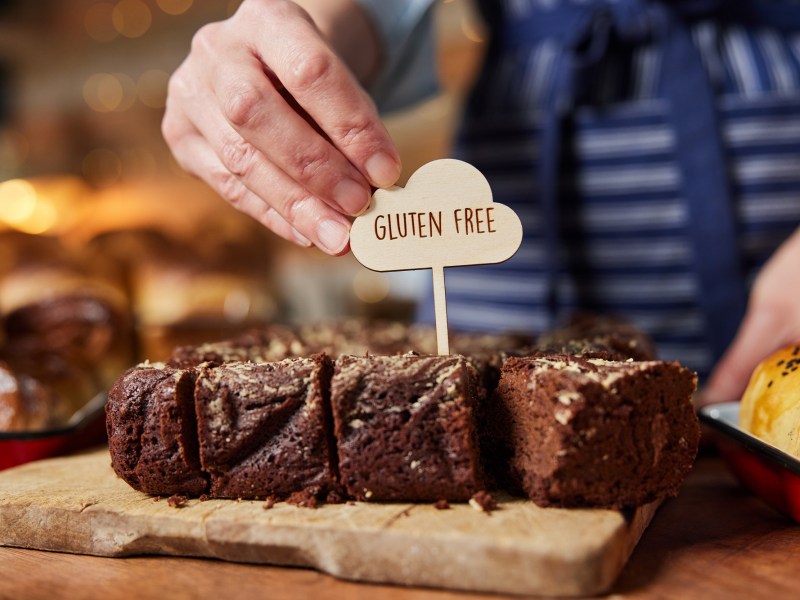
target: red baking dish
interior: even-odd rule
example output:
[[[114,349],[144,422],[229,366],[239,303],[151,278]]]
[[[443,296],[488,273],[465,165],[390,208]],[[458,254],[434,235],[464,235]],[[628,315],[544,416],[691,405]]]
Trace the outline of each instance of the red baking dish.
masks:
[[[105,412],[106,394],[102,393],[95,397],[73,416],[65,427],[55,429],[25,432],[0,432],[0,470],[8,468],[32,461],[64,454],[92,446],[104,443],[106,439],[105,424]]]
[[[739,402],[732,402],[707,406],[701,409],[698,414],[700,420],[715,430],[717,444],[721,455],[730,470],[741,483],[773,507],[800,523],[800,460],[774,447],[740,428],[738,424]]]

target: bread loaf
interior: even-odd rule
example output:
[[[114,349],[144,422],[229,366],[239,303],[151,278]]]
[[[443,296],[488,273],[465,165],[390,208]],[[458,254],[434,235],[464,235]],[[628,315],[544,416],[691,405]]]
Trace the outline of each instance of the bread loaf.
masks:
[[[779,449],[800,459],[800,344],[783,348],[760,363],[755,370],[741,400],[740,413],[740,427]]]

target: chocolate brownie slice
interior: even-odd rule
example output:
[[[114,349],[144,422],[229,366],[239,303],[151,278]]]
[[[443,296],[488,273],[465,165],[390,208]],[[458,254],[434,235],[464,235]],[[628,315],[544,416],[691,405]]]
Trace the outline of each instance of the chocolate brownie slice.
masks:
[[[145,363],[129,370],[119,378],[109,392],[106,409],[108,438],[113,468],[117,474],[137,490],[156,495],[183,494],[197,496],[207,491],[208,483],[200,468],[193,398],[194,386],[194,372],[174,369],[160,364]]]
[[[292,358],[273,363],[226,363],[213,368],[200,367],[195,394],[201,465],[211,478],[210,494],[214,497],[263,499],[269,497],[280,500],[296,492],[323,498],[330,492],[336,491],[335,452],[332,448],[328,393],[332,367],[327,355],[317,354],[307,358]]]
[[[619,508],[635,506],[676,494],[695,457],[699,440],[699,428],[691,400],[696,384],[696,374],[676,363],[658,362],[620,362],[553,354],[549,357],[511,358],[506,361],[495,397],[495,420],[504,431],[511,448],[510,469],[512,478],[527,495],[539,505],[572,507],[583,506]]]
[[[331,389],[335,436],[337,441],[341,481],[349,495],[361,500],[465,501],[483,487],[475,423],[475,407],[482,393],[478,372],[463,356],[425,356],[407,354],[400,356],[366,357],[343,356],[337,359]]]
[[[305,354],[308,348],[290,328],[278,325],[256,328],[231,339],[197,345],[180,346],[174,349],[171,355],[165,362],[170,366],[181,368],[195,367],[204,364],[208,366],[219,365],[230,362],[273,362]]]
[[[602,358],[608,360],[626,360],[630,358],[643,361],[656,359],[655,345],[648,335],[630,323],[615,317],[584,314],[574,315],[566,326],[543,333],[538,339],[530,354],[567,354],[590,358]]]

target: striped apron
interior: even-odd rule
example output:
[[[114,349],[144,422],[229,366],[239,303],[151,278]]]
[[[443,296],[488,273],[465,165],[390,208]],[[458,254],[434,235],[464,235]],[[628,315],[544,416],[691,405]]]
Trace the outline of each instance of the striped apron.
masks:
[[[759,268],[800,223],[800,4],[789,0],[704,1],[586,0],[484,0],[480,5],[492,33],[484,66],[466,106],[453,154],[475,165],[488,177],[496,201],[512,206],[522,219],[525,238],[517,255],[502,265],[447,269],[448,317],[453,329],[542,332],[574,311],[592,311],[623,316],[654,337],[662,359],[679,360],[705,377],[732,339],[745,310],[748,291]],[[432,321],[431,299],[421,305],[421,319]]]

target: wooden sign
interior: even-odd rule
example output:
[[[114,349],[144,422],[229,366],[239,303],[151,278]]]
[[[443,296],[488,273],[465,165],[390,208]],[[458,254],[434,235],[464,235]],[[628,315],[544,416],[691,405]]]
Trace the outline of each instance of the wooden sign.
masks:
[[[488,181],[476,168],[465,162],[453,159],[441,159],[426,164],[411,176],[405,188],[397,187],[376,190],[368,210],[354,221],[350,236],[350,246],[355,257],[365,267],[375,271],[432,269],[438,354],[449,354],[444,273],[445,267],[500,263],[514,255],[522,241],[522,224],[511,208],[494,202]]]

